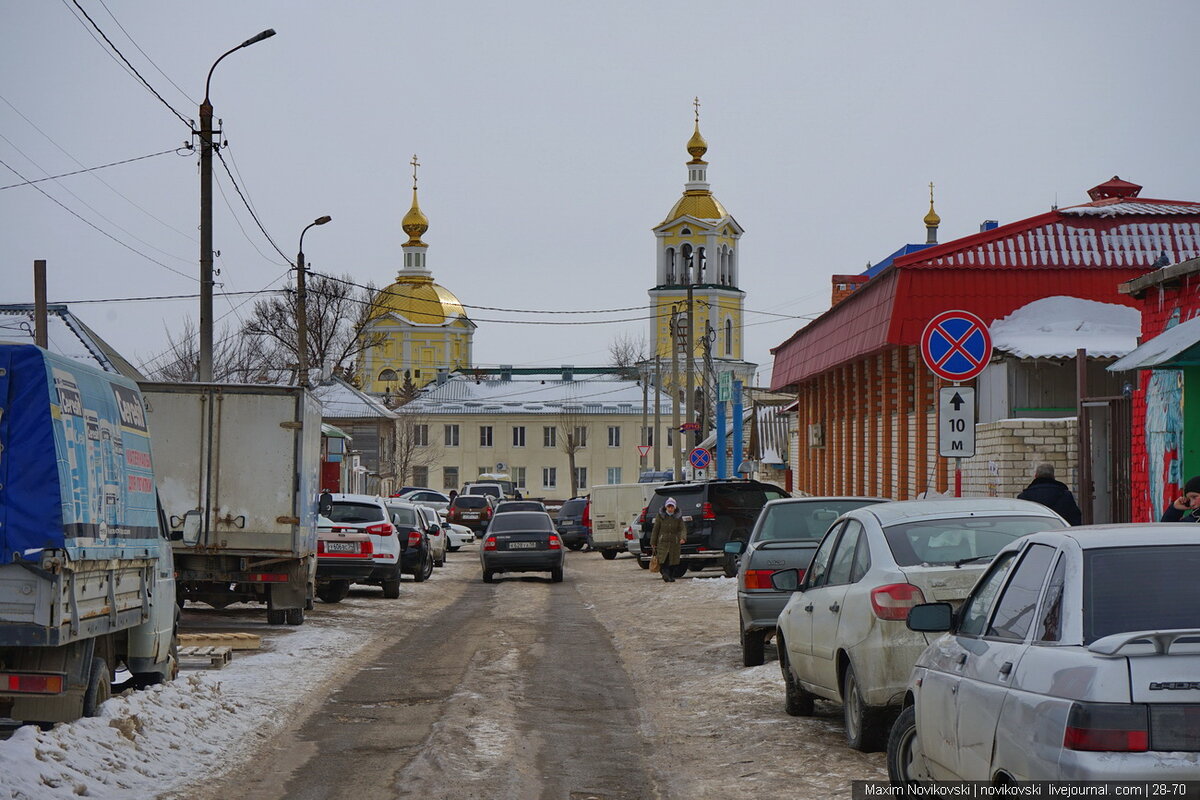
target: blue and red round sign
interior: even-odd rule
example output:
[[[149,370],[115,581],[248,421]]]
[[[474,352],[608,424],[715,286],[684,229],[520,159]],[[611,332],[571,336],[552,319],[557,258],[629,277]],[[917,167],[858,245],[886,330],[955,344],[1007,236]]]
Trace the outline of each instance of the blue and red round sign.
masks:
[[[927,366],[933,373],[947,381],[960,382],[972,379],[985,369],[992,355],[992,343],[986,322],[970,312],[959,310],[941,312],[930,320],[923,332],[921,339],[921,354]]]
[[[711,454],[706,448],[697,447],[690,452],[689,457],[689,461],[694,468],[699,469],[706,469],[711,462]]]

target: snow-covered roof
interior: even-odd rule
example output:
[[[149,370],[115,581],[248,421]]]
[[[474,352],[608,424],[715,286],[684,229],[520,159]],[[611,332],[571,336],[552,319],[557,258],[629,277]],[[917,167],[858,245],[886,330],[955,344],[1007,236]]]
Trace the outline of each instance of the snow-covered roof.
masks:
[[[1063,214],[1100,217],[1113,217],[1125,215],[1200,215],[1200,205],[1192,203],[1180,203],[1160,202],[1152,203],[1135,200],[1130,200],[1103,205],[1088,204],[1060,209]]]
[[[47,307],[47,349],[55,354],[137,380],[147,379],[139,371],[72,313],[67,306],[55,304]],[[34,307],[29,304],[0,305],[0,340],[27,343],[35,343],[34,324]]]
[[[614,376],[592,376],[565,381],[561,379],[561,373],[557,372],[541,377],[524,375],[503,379],[486,378],[478,380],[468,375],[452,375],[442,384],[431,384],[423,389],[416,399],[403,406],[403,410],[431,414],[560,414],[565,410],[580,414],[640,414],[642,409],[642,389],[638,382]],[[670,414],[670,397],[664,394],[660,398],[660,410],[666,414]],[[652,391],[649,401],[652,412],[654,400]]]
[[[1122,371],[1151,368],[1173,368],[1200,364],[1200,316],[1174,326],[1136,348],[1107,368],[1111,371]]]
[[[991,324],[990,329],[994,348],[1021,358],[1060,358],[1073,357],[1078,349],[1083,348],[1093,357],[1116,357],[1125,355],[1136,347],[1141,323],[1141,312],[1128,306],[1094,301],[1070,296],[1052,296],[1031,302]]]
[[[312,388],[312,390],[322,404],[324,418],[338,419],[396,418],[396,413],[390,410],[380,401],[355,388],[340,378],[335,377]]]

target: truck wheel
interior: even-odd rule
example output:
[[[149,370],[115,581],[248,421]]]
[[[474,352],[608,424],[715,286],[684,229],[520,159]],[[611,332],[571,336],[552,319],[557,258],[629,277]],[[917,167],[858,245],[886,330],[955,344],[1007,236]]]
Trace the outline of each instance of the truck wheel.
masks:
[[[94,657],[91,664],[88,683],[83,700],[83,717],[95,717],[99,715],[101,705],[111,697],[111,677],[108,666],[103,658]]]
[[[302,606],[301,608],[287,609],[285,613],[286,621],[286,625],[297,626],[304,624],[305,614],[305,610]]]
[[[268,609],[267,614],[267,621],[269,625],[283,625],[286,621],[286,611],[282,610]]]
[[[384,599],[396,599],[400,597],[400,578],[398,577],[392,580],[386,580],[381,583]]]
[[[617,551],[609,549],[600,551],[602,556],[605,560],[614,560],[617,555]]]

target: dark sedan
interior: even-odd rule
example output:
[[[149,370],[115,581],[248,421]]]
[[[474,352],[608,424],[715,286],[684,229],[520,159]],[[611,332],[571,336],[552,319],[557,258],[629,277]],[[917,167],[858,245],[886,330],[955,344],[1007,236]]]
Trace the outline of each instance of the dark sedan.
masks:
[[[565,560],[563,544],[548,514],[541,512],[513,512],[494,516],[487,530],[480,551],[483,582],[491,583],[495,574],[507,572],[550,572],[552,582],[562,582]]]
[[[771,585],[771,575],[779,570],[796,568],[802,574],[807,568],[818,545],[833,522],[844,513],[871,503],[885,502],[875,498],[824,497],[773,500],[765,504],[746,543],[731,541],[726,544],[726,552],[741,553],[738,569],[739,628],[744,666],[755,666],[763,664],[765,640],[775,633],[777,618],[791,596],[790,592],[778,591]]]

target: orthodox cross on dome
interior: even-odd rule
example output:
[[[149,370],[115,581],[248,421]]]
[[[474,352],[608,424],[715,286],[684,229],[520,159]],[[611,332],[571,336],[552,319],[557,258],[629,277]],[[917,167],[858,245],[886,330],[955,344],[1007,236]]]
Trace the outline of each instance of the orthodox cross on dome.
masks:
[[[414,154],[410,163],[413,168],[413,187],[415,191],[417,187],[417,169],[420,165],[418,158],[416,154]]]
[[[695,121],[698,127],[699,116],[700,102],[697,95],[696,97],[695,95],[693,104],[694,106]]]
[[[923,221],[927,229],[927,245],[937,244],[937,230],[940,223],[940,218],[934,209],[934,182],[929,182],[930,196],[930,206],[929,211],[925,216]]]

